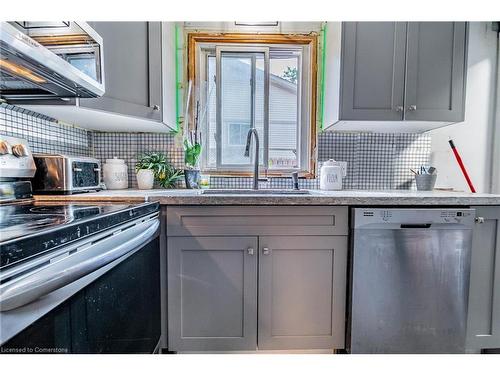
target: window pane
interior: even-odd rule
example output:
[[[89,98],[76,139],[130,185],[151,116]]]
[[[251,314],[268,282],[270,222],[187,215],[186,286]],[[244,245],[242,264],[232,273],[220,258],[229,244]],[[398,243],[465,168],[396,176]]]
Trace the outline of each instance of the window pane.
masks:
[[[221,126],[219,138],[220,144],[217,144],[217,93],[215,79],[217,68],[215,55],[208,55],[206,62],[207,83],[203,89],[203,94],[208,103],[208,110],[203,121],[205,134],[204,139],[207,145],[204,166],[209,169],[217,169],[217,164],[224,170],[251,170],[254,158],[254,144],[250,150],[250,157],[244,157],[246,140],[249,129],[255,127],[259,135],[260,143],[260,153],[259,157],[261,168],[266,167],[272,169],[294,169],[300,166],[300,111],[301,51],[297,49],[286,49],[277,47],[270,49],[269,72],[269,92],[265,92],[265,53],[250,51],[225,50],[221,54],[221,75],[220,79],[221,89]],[[265,103],[266,95],[269,103],[269,112],[266,113]],[[269,120],[269,129],[265,125],[266,115]],[[267,154],[268,160],[263,158]],[[267,152],[264,148],[267,144]]]
[[[260,165],[264,166],[264,140],[265,136],[264,123],[264,116],[265,112],[264,108],[265,86],[264,88],[265,76],[265,57],[263,53],[255,54],[255,61],[256,69],[255,78],[256,82],[255,87],[255,127],[258,132],[260,143],[260,153],[259,157]],[[253,165],[253,158],[252,163]]]
[[[222,89],[221,142],[221,165],[227,165],[246,166],[250,167],[253,163],[254,153],[254,146],[250,151],[250,157],[245,157],[244,154],[248,130],[253,127],[257,129],[260,141],[260,164],[263,165],[264,125],[264,53],[240,52],[222,52],[221,57],[221,85]],[[255,76],[255,87],[252,87],[252,80]]]
[[[215,81],[216,71],[216,60],[215,56],[208,56],[207,69],[207,77],[208,83],[206,89],[206,97],[209,104],[206,122],[208,128],[206,141],[208,145],[207,166],[209,168],[216,168],[216,85]]]
[[[228,131],[229,133],[228,139],[229,137],[228,144],[231,146],[245,146],[248,132],[251,127],[249,123],[245,124],[235,123],[230,123]]]
[[[298,168],[299,161],[298,158],[299,153],[298,146],[298,83],[300,79],[299,63],[298,55],[293,53],[276,51],[270,55],[270,82],[269,123],[269,168],[278,169],[283,169]]]
[[[250,165],[250,159],[244,156],[245,144],[233,144],[230,142],[231,124],[251,124],[252,120],[252,91],[251,87],[252,69],[252,56],[235,53],[221,53],[221,87],[222,91],[221,126],[221,164],[226,165]]]

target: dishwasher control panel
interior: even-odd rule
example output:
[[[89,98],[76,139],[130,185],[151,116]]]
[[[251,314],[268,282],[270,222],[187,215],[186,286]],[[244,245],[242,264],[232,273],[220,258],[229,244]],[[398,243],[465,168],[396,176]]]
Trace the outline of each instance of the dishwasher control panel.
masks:
[[[355,208],[353,211],[354,227],[358,228],[362,226],[382,224],[413,225],[418,225],[428,228],[442,224],[462,224],[468,226],[474,225],[475,209],[470,209],[449,208],[444,209],[440,208],[421,208],[416,209],[404,208]]]

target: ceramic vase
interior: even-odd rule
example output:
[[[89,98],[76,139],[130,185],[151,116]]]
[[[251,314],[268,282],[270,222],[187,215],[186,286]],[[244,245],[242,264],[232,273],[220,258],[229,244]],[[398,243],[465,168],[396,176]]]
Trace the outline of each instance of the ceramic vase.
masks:
[[[148,190],[153,188],[154,182],[154,175],[152,170],[146,169],[142,169],[138,171],[137,172],[136,176],[137,178],[138,188],[142,190]]]

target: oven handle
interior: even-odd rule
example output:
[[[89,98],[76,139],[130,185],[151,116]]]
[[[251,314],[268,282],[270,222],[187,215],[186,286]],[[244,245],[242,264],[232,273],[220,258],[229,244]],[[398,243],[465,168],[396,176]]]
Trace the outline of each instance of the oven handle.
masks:
[[[155,218],[124,230],[63,258],[50,263],[45,266],[20,277],[0,285],[0,311],[8,311],[29,303],[53,291],[61,288],[83,277],[134,250],[145,244],[155,234],[159,227],[159,219]]]

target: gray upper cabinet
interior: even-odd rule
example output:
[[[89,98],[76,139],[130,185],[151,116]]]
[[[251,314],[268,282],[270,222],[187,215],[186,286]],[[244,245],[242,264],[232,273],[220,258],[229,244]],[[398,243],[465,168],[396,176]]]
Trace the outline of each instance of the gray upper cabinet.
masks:
[[[406,31],[407,23],[401,22],[349,22],[344,24],[342,89],[341,102],[341,119],[346,120],[403,120]]]
[[[478,220],[473,233],[473,245],[471,265],[471,275],[469,295],[469,303],[467,337],[467,347],[469,352],[478,352],[482,349],[500,348],[500,207],[475,207]]]
[[[95,98],[44,101],[36,100],[21,105],[27,108],[50,116],[67,123],[94,130],[109,131],[166,132],[177,129],[177,88],[176,79],[177,59],[175,22],[89,22],[90,26],[96,30],[103,38],[103,48],[105,91],[103,97]]]
[[[465,22],[346,22],[346,23],[327,23],[325,49],[323,130],[331,127],[338,130],[399,132],[404,131],[421,132],[464,120],[465,97],[467,26]]]
[[[406,80],[405,119],[415,121],[441,121],[458,122],[464,120],[465,78],[466,24],[462,22],[409,22],[408,27],[407,66]]]
[[[257,237],[170,237],[167,242],[168,250],[168,348],[172,351],[202,351],[255,350],[257,342]]]
[[[345,347],[345,321],[347,242],[347,236],[276,236],[274,237],[260,237],[259,284],[258,348],[266,350],[279,349],[337,349]]]
[[[104,55],[106,90],[105,94],[101,98],[80,99],[80,106],[129,116],[158,121],[162,120],[161,106],[162,102],[161,91],[161,22],[89,22],[90,26],[94,28],[102,37],[104,42]]]

